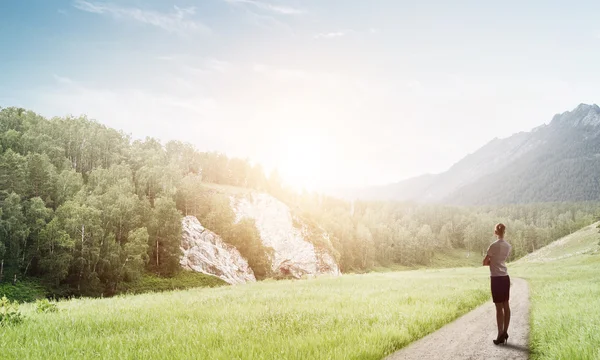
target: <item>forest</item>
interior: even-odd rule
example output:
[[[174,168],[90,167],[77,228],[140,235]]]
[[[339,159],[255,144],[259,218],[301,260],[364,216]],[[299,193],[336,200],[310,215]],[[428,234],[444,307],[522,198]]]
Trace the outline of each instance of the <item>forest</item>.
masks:
[[[163,144],[157,139],[134,140],[128,135],[83,116],[46,118],[24,108],[0,108],[0,281],[7,282],[17,279],[36,279],[47,289],[62,295],[108,296],[119,292],[124,284],[136,281],[149,274],[162,277],[172,277],[181,271],[179,265],[182,216],[195,215],[203,225],[221,235],[226,242],[237,247],[260,279],[271,278],[270,263],[271,248],[264,248],[254,222],[246,220],[236,223],[227,197],[210,190],[206,183],[224,184],[267,192],[289,205],[293,213],[316,230],[326,230],[330,236],[331,245],[313,239],[315,246],[328,246],[335,255],[343,272],[360,272],[393,265],[427,266],[436,252],[459,248],[480,256],[491,242],[494,223],[506,223],[515,259],[599,219],[600,205],[594,202],[529,204],[486,207],[460,207],[390,202],[349,202],[314,193],[292,191],[283,183],[276,170],[267,175],[261,166],[247,159],[230,158],[217,152],[200,152],[190,144],[174,141]]]

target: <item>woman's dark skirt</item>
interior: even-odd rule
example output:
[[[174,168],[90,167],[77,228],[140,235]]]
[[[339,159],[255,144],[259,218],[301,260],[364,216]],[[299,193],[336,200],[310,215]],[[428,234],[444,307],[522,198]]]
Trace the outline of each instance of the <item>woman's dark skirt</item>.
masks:
[[[497,276],[491,277],[491,289],[493,301],[495,303],[501,303],[509,300],[510,290],[510,278],[507,274],[507,276]]]

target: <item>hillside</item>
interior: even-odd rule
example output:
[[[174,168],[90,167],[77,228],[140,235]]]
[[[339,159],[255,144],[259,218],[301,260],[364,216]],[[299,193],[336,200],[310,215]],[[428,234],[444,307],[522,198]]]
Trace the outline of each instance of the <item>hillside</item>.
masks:
[[[600,250],[600,236],[599,229],[600,223],[594,223],[572,234],[566,236],[556,241],[525,256],[518,261],[519,263],[546,262],[564,259],[580,255],[591,254],[597,254]]]
[[[365,199],[392,200],[455,204],[460,205],[482,205],[566,201],[587,201],[600,199],[600,183],[597,175],[600,169],[600,106],[580,104],[576,109],[555,115],[549,124],[540,126],[529,132],[522,132],[505,139],[495,139],[474,153],[467,156],[443,173],[409,180],[388,186],[357,190],[353,197]]]
[[[598,280],[598,271],[600,267],[600,235],[596,223],[564,237],[509,265],[510,275],[524,278],[529,282],[531,291],[532,311],[530,319],[532,326],[530,337],[531,359],[587,359],[592,360],[600,358],[600,333],[597,329],[600,325],[600,284]]]

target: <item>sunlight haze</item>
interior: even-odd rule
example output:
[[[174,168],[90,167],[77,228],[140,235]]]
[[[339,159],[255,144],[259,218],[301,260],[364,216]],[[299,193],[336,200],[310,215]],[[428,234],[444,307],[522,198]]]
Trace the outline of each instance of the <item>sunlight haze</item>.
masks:
[[[90,0],[48,1],[1,1],[0,6],[0,70],[0,106],[22,106],[46,116],[85,115],[138,138],[155,137],[164,142],[175,139],[192,143],[200,151],[216,151],[262,163],[267,172],[276,167],[285,181],[296,188],[317,189],[385,184],[426,173],[438,173],[496,137],[506,137],[551,121],[552,116],[582,102],[595,103],[600,97],[598,64],[600,60],[600,26],[596,15],[600,7],[597,2],[562,3],[535,1],[463,2],[459,5],[447,1],[261,0],[102,1]]]

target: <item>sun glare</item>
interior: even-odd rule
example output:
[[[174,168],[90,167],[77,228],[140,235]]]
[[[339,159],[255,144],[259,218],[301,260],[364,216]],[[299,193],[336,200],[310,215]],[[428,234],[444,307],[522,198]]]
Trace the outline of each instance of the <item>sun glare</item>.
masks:
[[[287,136],[282,144],[276,149],[280,149],[280,153],[274,155],[278,157],[277,165],[279,172],[284,182],[288,185],[299,190],[303,189],[310,190],[314,190],[322,185],[322,159],[324,150],[317,138],[312,136]]]

